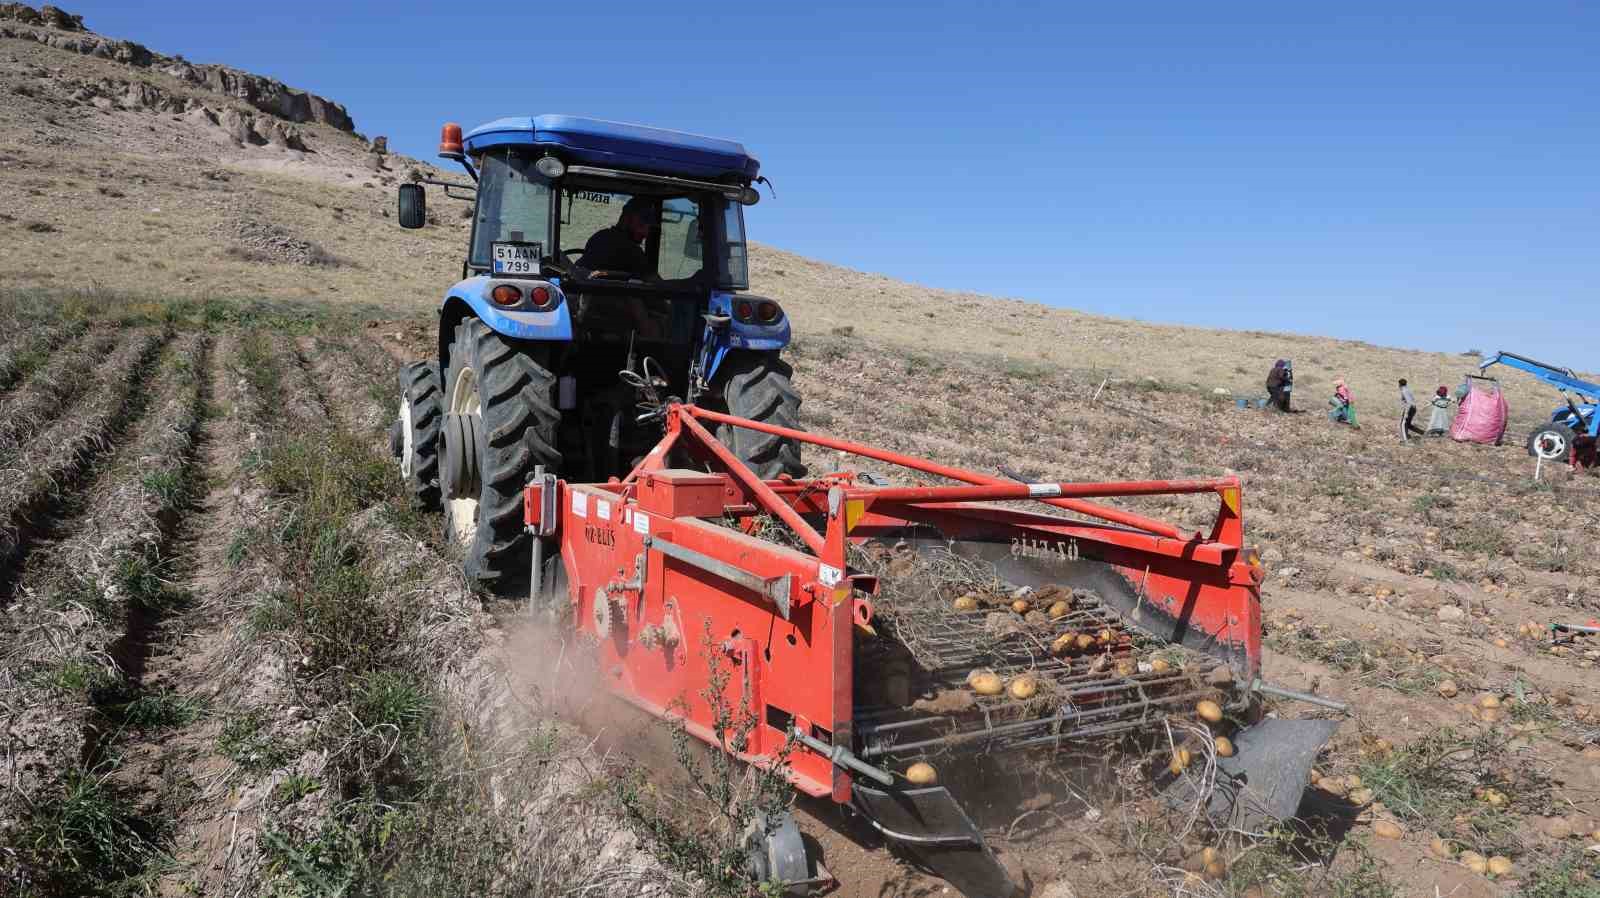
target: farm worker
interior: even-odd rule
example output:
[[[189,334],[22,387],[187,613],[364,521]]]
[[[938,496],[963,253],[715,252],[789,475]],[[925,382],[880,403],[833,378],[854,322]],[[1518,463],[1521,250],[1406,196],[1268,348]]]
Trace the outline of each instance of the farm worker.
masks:
[[[1335,382],[1334,396],[1330,400],[1330,404],[1333,408],[1329,413],[1330,420],[1348,424],[1354,427],[1358,427],[1353,406],[1352,393],[1342,378],[1337,378]]]
[[[1400,433],[1403,441],[1408,441],[1411,433],[1422,435],[1423,431],[1415,426],[1413,422],[1417,409],[1413,393],[1409,387],[1406,379],[1402,378],[1398,380],[1401,410]]]
[[[1428,435],[1441,436],[1450,428],[1450,409],[1451,401],[1448,388],[1442,385],[1437,388],[1435,394],[1430,403],[1432,408],[1428,430]]]
[[[626,201],[616,225],[598,231],[588,239],[578,265],[591,271],[619,271],[644,277],[652,274],[647,257],[640,244],[645,240],[654,225],[653,218],[654,206],[647,197],[637,196]]]
[[[1290,410],[1290,384],[1294,377],[1290,370],[1290,359],[1278,359],[1267,373],[1267,394],[1270,398],[1269,407],[1284,411]]]

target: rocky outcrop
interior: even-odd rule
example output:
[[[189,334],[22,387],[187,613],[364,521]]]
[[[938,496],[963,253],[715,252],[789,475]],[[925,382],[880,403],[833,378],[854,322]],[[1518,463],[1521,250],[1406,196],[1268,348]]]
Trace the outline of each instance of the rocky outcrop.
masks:
[[[31,40],[56,49],[97,57],[135,67],[155,70],[200,88],[234,98],[254,108],[292,123],[322,123],[346,132],[354,132],[354,123],[343,105],[317,95],[291,88],[279,81],[226,66],[191,63],[181,58],[162,55],[134,42],[105,37],[85,30],[80,16],[70,15],[50,5],[38,10],[20,3],[0,3],[0,38]]]

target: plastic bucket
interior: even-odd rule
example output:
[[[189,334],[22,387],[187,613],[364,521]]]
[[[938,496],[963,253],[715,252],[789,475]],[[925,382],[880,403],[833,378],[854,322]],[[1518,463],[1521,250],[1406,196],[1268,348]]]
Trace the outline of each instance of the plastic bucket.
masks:
[[[1264,398],[1258,398],[1254,400],[1256,409],[1265,409],[1268,405],[1270,397],[1266,397]]]
[[[1241,409],[1245,409],[1249,407],[1249,400],[1245,398],[1238,398],[1236,402],[1237,407]]]

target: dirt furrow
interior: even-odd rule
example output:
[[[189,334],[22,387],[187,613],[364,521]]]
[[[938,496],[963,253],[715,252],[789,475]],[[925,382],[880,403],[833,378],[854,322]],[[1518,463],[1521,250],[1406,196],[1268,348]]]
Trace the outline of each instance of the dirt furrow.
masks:
[[[178,598],[169,586],[164,548],[185,499],[202,396],[193,363],[205,355],[206,343],[199,335],[181,338],[140,385],[145,394],[124,405],[116,445],[84,488],[75,513],[58,521],[63,538],[35,553],[9,611],[5,687],[13,801],[4,802],[5,843],[21,861],[10,871],[25,895],[35,888],[46,894],[99,893],[107,882],[138,874],[159,853],[158,827],[122,776],[113,744],[127,729],[162,727],[190,710],[142,687],[144,652],[150,629]],[[72,818],[90,800],[118,844],[108,847],[77,827]]]
[[[28,439],[72,413],[72,403],[100,376],[95,367],[114,344],[117,334],[100,331],[89,333],[55,355],[18,389],[7,397],[0,411],[0,466],[9,463]]]
[[[171,336],[165,333],[140,333],[119,346],[96,371],[95,381],[81,404],[41,432],[0,469],[0,602],[11,596],[33,545],[52,534],[52,525],[61,512],[61,500],[77,491],[93,471],[95,464],[119,438],[141,409],[145,396],[142,383],[162,346]]]
[[[8,336],[0,350],[0,395],[11,390],[41,367],[61,345],[81,338],[87,328],[83,322],[76,321],[67,324],[21,325],[17,330],[5,329]],[[0,411],[9,408],[8,404],[0,407]]]

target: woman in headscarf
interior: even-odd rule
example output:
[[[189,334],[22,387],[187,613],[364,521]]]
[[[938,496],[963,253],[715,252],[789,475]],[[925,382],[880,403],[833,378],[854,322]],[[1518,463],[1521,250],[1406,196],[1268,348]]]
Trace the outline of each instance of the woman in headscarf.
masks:
[[[1266,387],[1269,394],[1269,408],[1283,408],[1286,404],[1284,389],[1288,375],[1286,359],[1278,359],[1266,378]]]
[[[1446,386],[1440,385],[1431,401],[1431,414],[1427,434],[1433,436],[1441,436],[1448,431],[1450,424],[1450,411],[1451,401],[1449,390]]]
[[[1334,396],[1329,400],[1332,409],[1329,413],[1330,420],[1348,424],[1354,427],[1358,427],[1353,406],[1352,394],[1343,378],[1336,378]]]

